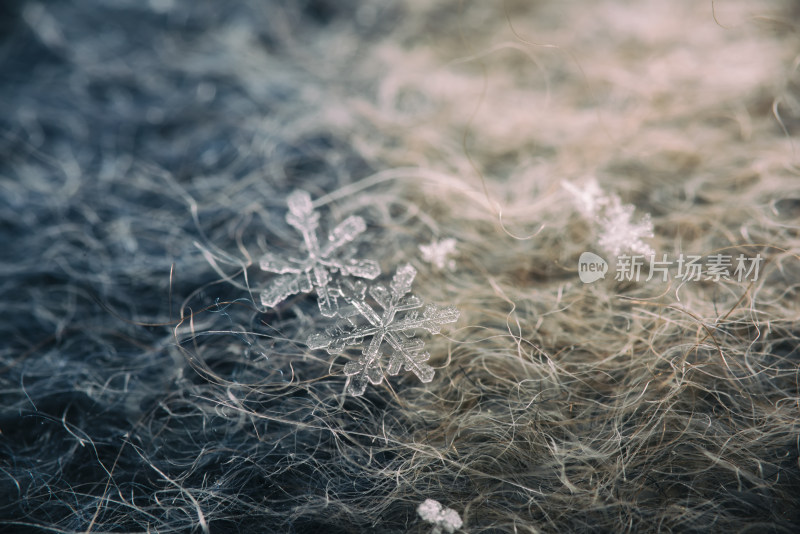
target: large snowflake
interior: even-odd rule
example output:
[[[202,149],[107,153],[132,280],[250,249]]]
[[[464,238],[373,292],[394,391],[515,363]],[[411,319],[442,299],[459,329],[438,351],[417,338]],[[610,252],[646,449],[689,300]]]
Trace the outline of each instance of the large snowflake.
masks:
[[[261,293],[260,300],[264,306],[273,307],[291,295],[316,290],[320,312],[327,317],[335,316],[338,310],[337,291],[330,286],[333,272],[369,279],[375,278],[380,272],[378,263],[371,260],[358,260],[350,258],[354,250],[345,246],[366,230],[366,223],[361,217],[351,216],[335,227],[325,243],[320,243],[317,234],[319,223],[319,214],[314,211],[310,195],[305,191],[297,190],[288,197],[289,212],[286,217],[287,223],[303,234],[306,255],[304,258],[284,257],[268,252],[261,257],[260,266],[262,270],[279,274]]]
[[[363,395],[368,382],[378,386],[384,378],[382,363],[382,348],[385,344],[392,350],[386,371],[390,375],[397,375],[402,368],[413,373],[424,383],[430,382],[434,375],[434,369],[426,363],[430,356],[425,350],[423,341],[415,337],[416,331],[422,329],[434,334],[440,332],[442,325],[455,322],[459,316],[459,310],[453,306],[442,307],[430,304],[425,307],[421,315],[418,310],[424,305],[421,299],[409,293],[417,270],[407,264],[398,268],[388,289],[380,284],[372,285],[367,292],[379,308],[368,302],[366,284],[360,281],[343,280],[339,285],[339,294],[351,305],[348,313],[340,312],[345,318],[324,333],[312,334],[306,344],[313,349],[325,349],[332,354],[339,354],[346,346],[363,346],[362,355],[355,361],[345,364],[344,371],[347,378],[346,391],[353,395]]]

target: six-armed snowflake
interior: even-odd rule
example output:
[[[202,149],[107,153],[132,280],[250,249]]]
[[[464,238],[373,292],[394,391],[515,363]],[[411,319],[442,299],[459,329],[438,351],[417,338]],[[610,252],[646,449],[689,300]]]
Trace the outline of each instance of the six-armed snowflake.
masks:
[[[306,191],[299,190],[292,193],[288,199],[289,212],[286,217],[288,223],[302,233],[304,241],[306,257],[301,259],[292,257],[286,258],[267,252],[261,257],[260,266],[262,270],[280,274],[261,292],[260,299],[264,306],[273,307],[291,295],[316,289],[320,311],[323,316],[332,317],[336,315],[338,307],[335,291],[331,290],[329,284],[337,271],[343,275],[349,275],[373,280],[381,272],[377,262],[370,260],[357,260],[350,258],[354,250],[345,246],[366,230],[366,223],[361,217],[351,216],[335,227],[324,244],[320,244],[317,234],[319,223],[319,216],[314,210],[310,196]]]
[[[344,373],[348,377],[346,391],[354,396],[363,394],[369,381],[375,385],[381,384],[384,376],[382,347],[386,345],[392,351],[385,371],[390,375],[396,375],[403,368],[414,373],[424,383],[430,382],[434,375],[434,369],[426,363],[430,356],[424,349],[423,341],[415,337],[416,330],[425,330],[433,334],[441,331],[441,325],[455,322],[459,316],[459,310],[453,306],[440,307],[432,304],[427,305],[420,316],[418,309],[423,306],[422,300],[413,295],[408,295],[417,271],[409,264],[399,267],[388,289],[380,284],[372,285],[368,291],[364,282],[344,280],[340,284],[339,293],[350,305],[349,312],[339,311],[344,318],[324,333],[313,334],[306,340],[310,349],[325,349],[332,354],[338,354],[347,346],[363,346],[362,354],[357,361],[346,363]],[[374,300],[380,311],[369,301],[367,294]]]

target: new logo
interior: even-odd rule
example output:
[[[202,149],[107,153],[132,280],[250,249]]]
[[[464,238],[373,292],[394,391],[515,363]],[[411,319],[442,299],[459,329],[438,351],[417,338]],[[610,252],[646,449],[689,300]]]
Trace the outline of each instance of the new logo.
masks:
[[[600,256],[591,252],[583,252],[579,258],[579,274],[580,280],[584,283],[591,283],[596,281],[601,278],[604,278],[608,270],[608,263]]]

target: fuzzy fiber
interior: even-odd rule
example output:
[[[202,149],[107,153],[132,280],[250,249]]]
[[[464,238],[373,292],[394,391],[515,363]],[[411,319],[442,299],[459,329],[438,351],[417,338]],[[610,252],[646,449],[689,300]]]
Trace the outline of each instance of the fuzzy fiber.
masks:
[[[428,498],[457,513],[465,533],[664,532],[800,532],[800,297],[800,4],[781,0],[506,1],[204,0],[4,1],[0,16],[0,532],[46,533],[428,533],[437,528],[416,513]],[[437,336],[424,336],[436,375],[427,385],[405,371],[356,397],[345,395],[343,368],[359,351],[333,355],[306,347],[306,338],[332,324],[319,314],[314,295],[299,294],[268,310],[257,294],[274,275],[259,270],[259,257],[268,251],[292,254],[302,241],[285,220],[287,195],[298,188],[310,192],[326,229],[354,214],[367,222],[357,253],[380,263],[384,281],[406,261],[418,270],[413,291],[427,302],[457,305],[461,318]],[[616,281],[612,273],[590,285],[578,280],[578,258],[584,250],[599,253],[597,228],[579,212],[564,180],[581,187],[590,177],[654,224],[647,242],[657,254],[760,254],[765,259],[757,281]],[[441,268],[422,260],[419,246],[455,238],[454,264]]]

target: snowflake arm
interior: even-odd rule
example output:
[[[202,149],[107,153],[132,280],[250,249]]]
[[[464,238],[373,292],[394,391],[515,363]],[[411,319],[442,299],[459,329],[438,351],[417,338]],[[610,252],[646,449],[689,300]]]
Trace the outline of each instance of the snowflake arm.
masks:
[[[388,336],[387,340],[390,346],[394,349],[387,368],[387,373],[393,376],[398,374],[403,366],[405,366],[405,370],[414,373],[423,383],[427,383],[433,380],[435,372],[433,368],[425,363],[430,357],[429,353],[423,351],[424,347],[422,340],[414,338],[404,342],[399,340],[396,336]]]
[[[348,346],[363,346],[361,355],[358,360],[345,364],[344,373],[348,378],[347,392],[353,395],[363,395],[368,383],[378,385],[383,381],[382,350],[384,344],[393,350],[386,370],[389,375],[396,375],[404,368],[426,383],[433,379],[434,369],[426,363],[430,356],[424,349],[424,342],[414,337],[416,330],[425,330],[434,334],[440,332],[442,325],[455,322],[459,316],[459,310],[453,306],[440,307],[435,305],[428,305],[420,316],[417,310],[423,306],[422,300],[413,295],[408,295],[417,272],[410,264],[399,267],[389,287],[377,284],[368,290],[363,282],[342,281],[339,288],[340,295],[353,307],[350,315],[325,332],[311,335],[306,342],[310,349],[325,349],[332,354],[338,354]],[[382,311],[378,311],[367,299],[367,293]],[[369,344],[363,344],[368,337]]]
[[[563,180],[561,184],[563,188],[572,194],[574,202],[581,213],[588,218],[594,218],[597,213],[607,202],[608,198],[599,186],[596,179],[592,177],[580,188],[568,180]]]
[[[262,270],[281,274],[302,272],[302,264],[297,262],[296,260],[283,258],[274,254],[268,252],[263,254],[260,260],[260,267]]]
[[[377,336],[372,338],[370,345],[363,350],[362,357],[356,361],[347,363],[344,368],[344,374],[348,377],[346,390],[352,395],[357,396],[361,395],[365,392],[368,382],[378,386],[383,381],[384,375],[380,363],[380,353],[379,351],[382,340]]]
[[[366,224],[362,217],[355,216],[351,216],[335,227],[333,231],[329,234],[328,242],[320,253],[321,257],[329,257],[335,250],[352,241],[359,235],[366,230]]]
[[[378,263],[372,260],[358,260],[349,257],[352,251],[345,250],[345,246],[353,241],[366,230],[366,223],[361,217],[355,216],[348,217],[331,231],[326,242],[321,244],[318,238],[319,214],[314,211],[310,195],[305,191],[297,190],[288,197],[287,202],[289,210],[286,216],[286,222],[302,234],[306,258],[283,257],[268,251],[261,258],[259,263],[262,270],[282,275],[272,280],[261,294],[261,303],[266,306],[273,307],[290,296],[299,293],[316,290],[320,312],[327,317],[335,316],[338,310],[337,293],[329,284],[333,279],[332,274],[338,272],[342,275],[373,279],[379,274],[380,270]]]
[[[313,287],[309,278],[302,274],[295,274],[293,273],[280,276],[273,279],[261,293],[260,298],[262,305],[273,307],[290,296],[298,293],[311,291]]]

